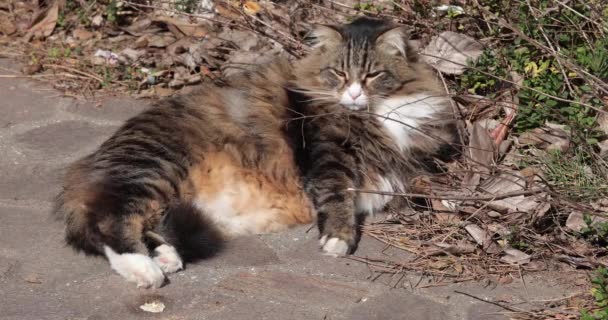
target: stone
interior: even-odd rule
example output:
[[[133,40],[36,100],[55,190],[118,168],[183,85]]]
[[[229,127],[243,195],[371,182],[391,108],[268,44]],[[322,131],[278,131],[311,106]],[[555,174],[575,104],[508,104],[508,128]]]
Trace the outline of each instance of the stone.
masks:
[[[467,316],[466,320],[508,320],[509,318],[504,313],[509,311],[494,305],[487,303],[476,303],[468,307]]]
[[[42,127],[36,128],[16,136],[14,140],[24,147],[36,152],[45,158],[76,154],[84,154],[92,151],[116,128],[108,127],[102,127],[83,121],[62,121],[64,122],[53,123]]]
[[[237,266],[244,266],[249,267],[269,265],[279,263],[279,259],[275,252],[269,248],[266,244],[257,237],[252,236],[234,239],[227,242],[217,256],[210,260],[200,262],[204,264],[211,263],[214,265]]]
[[[397,291],[370,298],[361,300],[358,305],[351,310],[347,319],[356,320],[396,320],[409,319],[424,320],[447,319],[448,315],[446,307],[432,300],[403,292]]]
[[[146,108],[151,103],[147,101],[141,100],[128,99],[117,97],[106,97],[94,103],[90,102],[75,102],[71,103],[66,107],[66,111],[74,114],[91,118],[94,120],[107,121],[124,121],[134,116]]]

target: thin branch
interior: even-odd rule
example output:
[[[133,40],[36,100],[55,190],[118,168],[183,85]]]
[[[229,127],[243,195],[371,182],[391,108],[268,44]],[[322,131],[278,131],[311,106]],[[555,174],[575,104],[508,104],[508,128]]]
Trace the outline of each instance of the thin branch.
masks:
[[[517,196],[538,194],[539,193],[548,192],[548,189],[538,188],[528,190],[509,192],[500,194],[483,196],[482,195],[462,196],[446,194],[444,195],[432,195],[412,193],[407,193],[389,192],[369,190],[352,188],[348,188],[347,191],[353,192],[375,194],[391,196],[395,196],[408,197],[432,199],[447,200],[465,201],[469,200],[474,201],[485,201],[498,200]]]

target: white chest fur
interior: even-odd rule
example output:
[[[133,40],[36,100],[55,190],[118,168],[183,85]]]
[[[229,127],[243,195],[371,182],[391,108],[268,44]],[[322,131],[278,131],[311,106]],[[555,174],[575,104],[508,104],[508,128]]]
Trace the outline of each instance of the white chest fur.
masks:
[[[402,151],[406,149],[411,145],[411,139],[412,133],[416,132],[425,121],[442,111],[448,99],[445,96],[425,92],[403,96],[398,96],[380,101],[376,107],[376,113],[383,125]]]
[[[390,196],[372,193],[362,193],[357,194],[356,201],[356,207],[358,212],[369,214],[373,214],[381,209],[393,198]],[[371,191],[390,192],[395,192],[400,190],[395,190],[392,183],[384,177],[378,177],[376,182],[365,187]]]

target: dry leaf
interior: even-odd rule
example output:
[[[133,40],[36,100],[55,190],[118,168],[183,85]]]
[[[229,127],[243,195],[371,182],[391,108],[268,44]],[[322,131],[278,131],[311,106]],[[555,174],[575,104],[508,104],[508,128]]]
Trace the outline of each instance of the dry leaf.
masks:
[[[93,33],[89,31],[81,28],[74,30],[73,35],[76,39],[84,41],[88,40],[94,37],[94,33]]]
[[[245,13],[251,15],[255,15],[259,12],[261,11],[261,7],[257,2],[253,1],[248,1],[243,4],[243,9]]]
[[[33,274],[32,274],[25,276],[23,279],[25,282],[33,284],[41,284],[42,282],[42,281],[39,276],[40,275]]]
[[[505,254],[505,255],[500,258],[500,260],[506,263],[513,265],[520,265],[525,264],[530,262],[531,256],[519,250],[512,248],[508,248],[504,250]]]
[[[579,211],[573,211],[568,217],[566,221],[566,227],[571,230],[576,232],[580,232],[583,228],[587,226],[584,220],[584,214]],[[590,215],[592,223],[596,223],[607,222],[608,218],[606,218],[594,215]]]
[[[564,128],[558,125],[548,123],[542,128],[537,128],[520,135],[517,140],[520,144],[533,146],[542,150],[559,150],[563,152],[568,151],[570,144],[570,133]]]
[[[0,15],[0,33],[7,35],[11,35],[17,31],[17,27],[14,23],[8,16],[8,14],[6,15]]]
[[[164,303],[163,303],[159,301],[156,301],[152,302],[148,302],[140,306],[140,309],[147,312],[155,313],[159,313],[164,311],[165,307]]]
[[[25,66],[21,69],[22,73],[26,75],[31,75],[39,72],[42,70],[42,66],[40,63],[36,63],[34,64],[29,64]]]
[[[176,37],[180,38],[186,36],[197,38],[202,38],[206,36],[208,32],[204,26],[199,24],[194,24],[174,18],[163,16],[158,16],[153,19],[153,21],[158,22],[162,22],[166,24],[168,28]]]
[[[60,1],[54,1],[52,5],[46,12],[46,16],[40,21],[29,29],[28,33],[25,36],[25,40],[29,41],[33,38],[44,38],[50,36],[55,28],[58,17],[59,11],[59,7]]]
[[[477,244],[481,246],[484,251],[491,254],[495,254],[501,252],[501,248],[494,242],[493,242],[490,234],[478,226],[474,224],[469,224],[464,226],[465,230],[471,235]]]
[[[431,41],[422,53],[423,59],[425,61],[439,71],[446,74],[463,74],[469,60],[476,60],[483,52],[483,48],[481,44],[472,38],[465,35],[449,31],[445,31],[438,36],[432,38]]]
[[[427,255],[432,255],[449,254],[459,256],[461,255],[474,253],[476,248],[473,244],[462,242],[454,245],[445,243],[434,243],[433,245],[437,247],[437,251],[432,251]]]
[[[472,128],[471,131],[468,150],[472,165],[482,172],[489,172],[489,168],[494,164],[495,145],[487,130],[477,123],[475,123]]]

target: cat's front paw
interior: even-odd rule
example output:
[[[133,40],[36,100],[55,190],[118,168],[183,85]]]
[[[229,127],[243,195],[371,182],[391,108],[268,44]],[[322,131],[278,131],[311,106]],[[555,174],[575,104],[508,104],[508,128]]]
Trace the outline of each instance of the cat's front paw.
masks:
[[[356,243],[355,236],[347,233],[343,234],[326,234],[322,235],[319,241],[321,247],[324,254],[335,257],[344,256],[352,252],[354,248]]]
[[[343,240],[336,237],[331,237],[330,239],[327,235],[323,235],[320,240],[320,245],[324,253],[324,254],[336,257],[346,255],[349,251],[349,246],[346,241]]]

